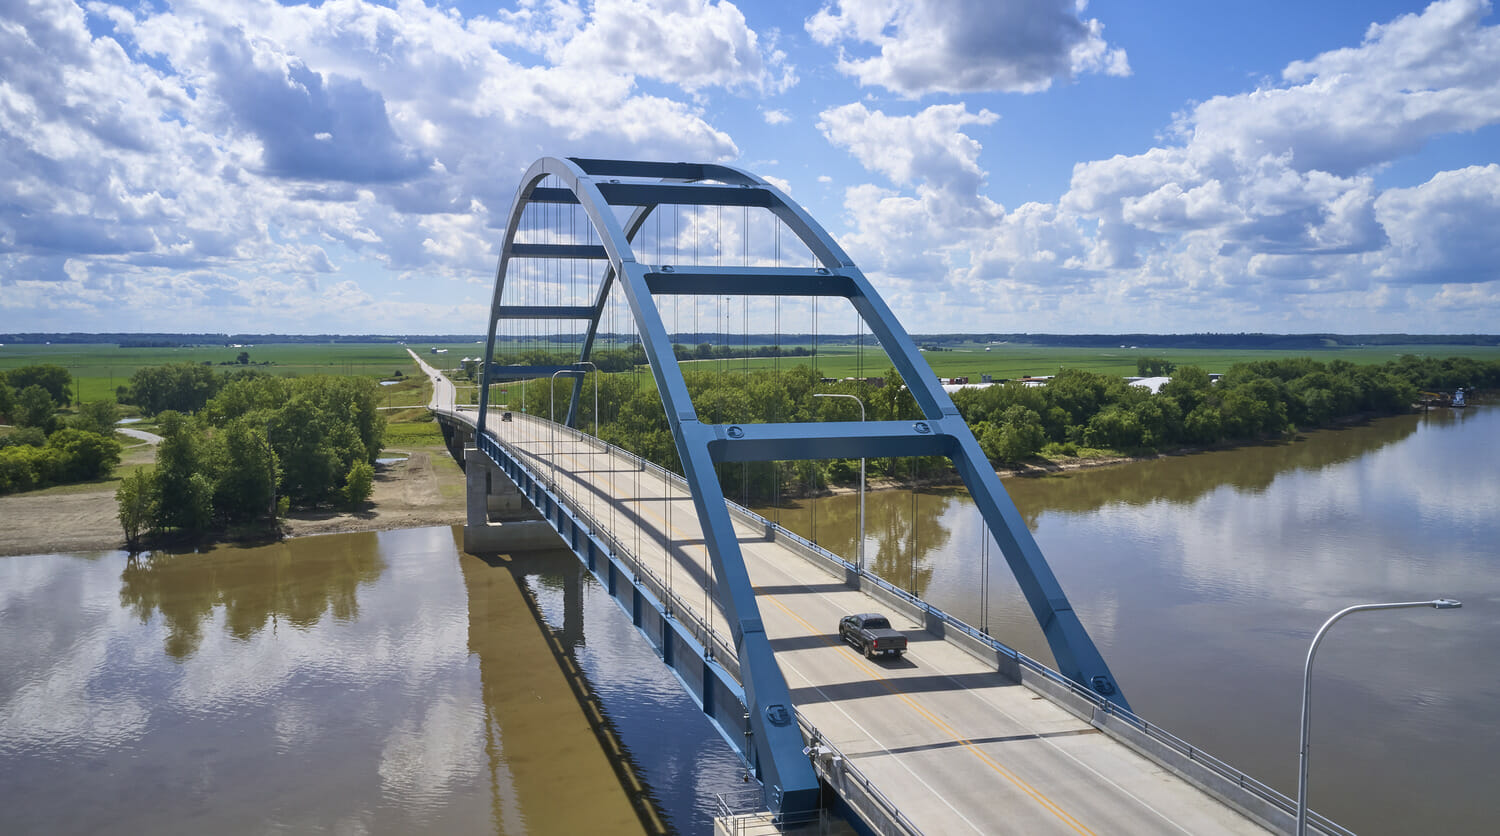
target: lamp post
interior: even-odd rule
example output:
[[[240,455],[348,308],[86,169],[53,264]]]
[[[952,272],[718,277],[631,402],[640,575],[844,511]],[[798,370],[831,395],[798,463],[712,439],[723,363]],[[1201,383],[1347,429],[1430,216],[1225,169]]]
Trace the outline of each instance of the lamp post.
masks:
[[[594,379],[593,417],[594,421],[594,436],[597,443],[599,436],[598,390],[599,378],[599,372],[596,364],[587,360],[580,360],[576,365],[586,365],[592,368]],[[595,445],[590,445],[589,461],[591,469],[595,460],[594,455],[597,451]],[[590,490],[590,516],[594,513],[594,492]]]
[[[1325,635],[1334,624],[1345,616],[1360,611],[1426,607],[1438,609],[1454,609],[1462,607],[1461,602],[1446,597],[1427,601],[1363,604],[1348,607],[1336,613],[1323,624],[1313,638],[1307,657],[1303,677],[1296,826],[1295,831],[1296,836],[1305,836],[1307,824],[1307,791],[1309,748],[1310,674],[1316,652]]]
[[[581,360],[576,363],[576,365],[586,365],[592,368],[594,375],[594,397],[593,406],[594,428],[594,436],[598,439],[598,391],[599,375],[597,365],[591,361]]]
[[[856,553],[856,568],[859,575],[864,573],[865,523],[865,490],[866,460],[863,456],[860,460],[859,515],[859,537]],[[866,419],[865,405],[858,396],[840,393],[815,393],[813,397],[825,397],[846,398],[854,400],[860,405],[862,424]]]
[[[556,459],[557,433],[557,426],[555,422],[555,380],[558,375],[568,372],[568,369],[560,369],[552,373],[549,385],[549,421],[551,425],[551,448],[552,482],[553,490],[557,489],[556,471],[557,467]]]

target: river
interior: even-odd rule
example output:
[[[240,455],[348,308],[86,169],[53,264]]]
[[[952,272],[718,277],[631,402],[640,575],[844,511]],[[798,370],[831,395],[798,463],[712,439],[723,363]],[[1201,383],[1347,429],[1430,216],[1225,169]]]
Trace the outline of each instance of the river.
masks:
[[[1005,485],[1137,713],[1295,797],[1302,677],[1309,641],[1324,620],[1348,604],[1454,597],[1464,602],[1460,610],[1415,609],[1352,615],[1333,628],[1318,652],[1313,673],[1309,799],[1314,808],[1362,834],[1493,833],[1500,814],[1493,762],[1500,743],[1500,406],[1481,406],[1387,419],[1278,442],[1036,478],[1008,478]],[[978,514],[963,492],[887,491],[868,496],[866,555],[876,572],[1036,658],[1051,660],[1047,646],[993,542],[989,542],[988,609],[985,605],[984,539]],[[852,556],[857,532],[857,497],[846,495],[762,513],[837,553]]]
[[[560,555],[488,562],[462,554],[449,527],[301,538],[276,544],[130,558],[121,552],[0,557],[0,796],[8,832],[275,831],[569,833],[705,832],[717,794],[744,789],[740,767],[610,600]],[[1006,482],[1068,594],[1140,714],[1290,794],[1295,790],[1300,679],[1308,641],[1323,619],[1348,603],[1455,596],[1465,608],[1356,614],[1338,625],[1320,650],[1314,675],[1312,806],[1361,833],[1491,832],[1500,803],[1493,794],[1492,752],[1500,751],[1500,548],[1500,408],[1479,406],[1308,434],[1293,441]],[[1051,657],[1002,560],[991,545],[986,572],[981,524],[961,492],[887,492],[869,496],[866,546],[874,569],[1032,655]],[[764,512],[838,552],[854,553],[857,498],[846,495]]]
[[[257,548],[219,547],[200,553],[129,556],[121,552],[0,558],[0,803],[7,833],[170,832],[502,833],[531,834],[702,832],[710,826],[715,793],[742,788],[736,761],[598,585],[587,584],[569,552],[531,555],[523,565],[462,555],[456,529],[440,527],[298,538]]]

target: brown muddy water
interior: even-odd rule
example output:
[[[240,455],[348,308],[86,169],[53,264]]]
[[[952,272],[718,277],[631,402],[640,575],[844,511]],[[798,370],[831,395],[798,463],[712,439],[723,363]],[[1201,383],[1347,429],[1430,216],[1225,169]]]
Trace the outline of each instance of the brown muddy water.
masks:
[[[201,554],[148,554],[133,560],[121,552],[0,558],[0,799],[5,833],[174,833],[253,832],[595,834],[700,832],[708,826],[714,791],[741,787],[733,758],[603,593],[584,582],[571,554],[534,555],[523,566],[502,558],[493,565],[460,552],[451,528],[304,537],[261,548],[218,547]],[[658,741],[668,716],[685,730],[681,737]]]
[[[1464,602],[1460,610],[1419,609],[1355,614],[1337,623],[1320,647],[1313,671],[1309,797],[1311,806],[1360,834],[1495,833],[1500,824],[1500,630],[1500,406],[1487,405],[1376,421],[1367,425],[1310,433],[1291,441],[1004,482],[1073,604],[1138,713],[1287,794],[1295,797],[1302,679],[1309,641],[1326,618],[1349,604],[1454,597]],[[867,496],[866,556],[874,572],[1034,657],[1051,663],[1045,640],[966,493],[889,491]],[[857,533],[857,496],[842,495],[793,507],[759,511],[852,561]]]
[[[564,554],[492,565],[461,553],[449,527],[302,538],[262,548],[217,548],[201,554],[61,554],[0,558],[0,804],[6,833],[169,832],[411,832],[574,833],[707,832],[716,794],[743,789],[741,767],[607,597]],[[1325,618],[1350,603],[1456,596],[1465,608],[1356,614],[1337,625],[1319,651],[1314,681],[1311,805],[1362,834],[1491,833],[1500,814],[1495,758],[1500,745],[1500,407],[1480,406],[1309,434],[1294,441],[1006,483],[1056,573],[1139,714],[1288,793],[1295,791],[1300,678],[1309,640]],[[876,572],[1044,661],[1051,657],[1006,567],[963,494],[892,491],[869,496],[866,550]],[[842,496],[762,513],[846,556],[855,553],[857,497]]]

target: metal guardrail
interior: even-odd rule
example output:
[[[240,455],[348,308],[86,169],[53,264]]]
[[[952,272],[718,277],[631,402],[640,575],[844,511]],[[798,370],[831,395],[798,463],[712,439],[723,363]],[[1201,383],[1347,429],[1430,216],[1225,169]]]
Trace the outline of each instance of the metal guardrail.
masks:
[[[764,804],[762,794],[758,791],[745,790],[735,793],[715,793],[715,833],[725,836],[779,836],[791,827],[803,833],[815,826],[820,830],[827,830],[828,818],[826,811],[821,809],[793,816],[771,814]]]
[[[1117,718],[1142,734],[1286,814],[1295,815],[1297,804],[1293,799],[1213,755],[1065,677],[1061,673],[875,575],[864,573],[861,581],[874,586],[934,620],[1042,678],[1090,706],[1094,712]],[[578,502],[540,469],[527,468],[555,495],[565,499],[571,513],[586,520],[591,532],[609,542],[637,573],[650,577],[663,598],[687,613],[701,644],[733,660],[735,651],[717,632],[711,630],[694,608],[669,588],[657,574],[582,507]],[[775,538],[788,540],[842,570],[857,573],[856,567],[839,556],[735,502],[726,500],[733,512],[773,533]],[[610,453],[618,452],[636,460],[637,466],[687,489],[684,478],[635,454],[559,424],[559,431]],[[843,773],[863,789],[894,821],[903,822],[904,833],[921,833],[840,753]],[[1309,820],[1318,829],[1331,836],[1356,836],[1352,831],[1315,812],[1309,812]],[[486,433],[519,459],[545,462],[545,456],[517,449],[510,443]],[[796,717],[809,740],[821,740],[816,729],[798,713]],[[837,752],[827,742],[819,742],[822,747]]]
[[[865,573],[862,582],[867,582],[942,623],[945,630],[952,629],[1050,682],[1065,689],[1074,697],[1091,705],[1094,711],[1119,718],[1138,731],[1289,815],[1294,815],[1297,807],[1295,800],[1203,750],[1075,682],[1053,669],[877,576]],[[844,570],[857,571],[854,566],[839,556],[751,511],[741,508],[742,513],[758,519],[775,531],[777,538],[785,538]],[[1332,836],[1356,836],[1353,832],[1320,814],[1309,812],[1309,818],[1318,829]]]
[[[668,614],[689,626],[689,633],[706,651],[711,660],[732,670],[735,678],[739,678],[737,653],[726,637],[711,627],[703,613],[675,591],[659,573],[615,535],[613,531],[594,515],[551,475],[550,463],[545,455],[524,449],[491,433],[484,433],[485,437],[504,449],[530,473],[531,477],[567,507],[569,513],[579,520],[593,537],[604,542],[608,554],[621,560],[637,579],[646,578],[653,594],[666,605]],[[571,440],[589,444],[608,454],[619,454],[635,460],[637,467],[676,476],[632,452],[614,446],[574,429],[557,425],[557,431],[572,436]],[[537,467],[527,467],[526,461],[535,462]]]
[[[867,812],[877,812],[883,816],[883,823],[889,827],[876,826],[880,833],[902,836],[921,836],[922,831],[892,802],[836,747],[822,739],[819,731],[794,706],[794,714],[810,750],[816,768],[827,774],[831,784],[836,780],[851,782],[877,810]],[[849,786],[843,787],[845,803],[853,807],[855,802],[847,797]]]

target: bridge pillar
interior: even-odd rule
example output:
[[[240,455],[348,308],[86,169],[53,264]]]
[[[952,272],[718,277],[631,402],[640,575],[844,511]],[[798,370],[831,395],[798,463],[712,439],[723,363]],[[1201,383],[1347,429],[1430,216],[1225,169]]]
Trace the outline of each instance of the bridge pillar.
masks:
[[[464,528],[464,550],[472,554],[488,554],[566,548],[565,544],[555,530],[537,514],[510,479],[476,448],[467,446],[464,451],[466,486],[466,520]]]

